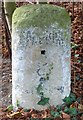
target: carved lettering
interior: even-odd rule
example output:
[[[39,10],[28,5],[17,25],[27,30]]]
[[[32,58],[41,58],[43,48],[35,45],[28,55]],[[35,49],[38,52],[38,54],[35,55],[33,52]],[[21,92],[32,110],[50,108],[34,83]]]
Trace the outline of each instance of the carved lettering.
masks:
[[[27,31],[27,36],[26,40],[27,38],[27,43],[30,42],[33,44],[31,45],[40,44],[45,44],[43,43],[50,44],[51,43],[56,45],[57,46],[65,46],[64,42],[64,38],[62,37],[62,33],[59,35],[60,34],[55,32],[57,31],[53,30],[52,32],[46,31],[45,32],[42,36],[38,36],[35,34],[33,33],[35,32]],[[59,32],[61,32],[60,30]]]

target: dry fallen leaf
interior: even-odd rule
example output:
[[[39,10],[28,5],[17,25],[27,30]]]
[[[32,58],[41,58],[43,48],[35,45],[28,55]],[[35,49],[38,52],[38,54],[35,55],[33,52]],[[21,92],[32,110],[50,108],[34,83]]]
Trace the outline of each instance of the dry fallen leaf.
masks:
[[[2,110],[1,108],[0,110],[0,118],[5,115],[5,114]]]
[[[83,112],[83,105],[81,104],[79,104],[78,107],[79,110]]]
[[[38,116],[39,115],[35,114],[30,115],[33,117],[31,118],[38,118]]]
[[[7,114],[7,117],[10,118],[19,118],[22,114],[19,112],[14,112],[11,114]]]
[[[81,120],[83,120],[83,115],[79,118],[81,118]]]
[[[66,114],[67,113],[62,112],[63,119],[65,119],[68,120],[66,119],[70,120],[70,115]]]
[[[78,104],[79,104],[77,101],[70,105],[70,108],[75,108],[73,107],[78,108]]]

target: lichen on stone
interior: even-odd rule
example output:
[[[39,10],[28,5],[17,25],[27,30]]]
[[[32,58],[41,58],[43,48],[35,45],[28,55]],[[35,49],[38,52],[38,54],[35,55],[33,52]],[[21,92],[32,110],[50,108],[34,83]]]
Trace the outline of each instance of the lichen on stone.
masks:
[[[67,12],[64,8],[58,6],[46,4],[42,5],[44,4],[37,4],[39,5],[35,4],[37,5],[25,5],[20,7],[16,9],[13,15],[12,22],[13,22],[13,26],[17,28],[27,28],[31,26],[36,27],[44,28],[50,26],[50,25],[58,22],[59,26],[65,28],[70,24],[70,18]]]

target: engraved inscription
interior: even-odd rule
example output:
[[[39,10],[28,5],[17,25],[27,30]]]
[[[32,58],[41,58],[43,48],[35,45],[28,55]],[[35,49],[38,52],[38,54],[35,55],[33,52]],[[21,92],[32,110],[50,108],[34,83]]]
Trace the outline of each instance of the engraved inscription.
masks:
[[[55,44],[57,46],[63,46],[61,47],[65,46],[64,39],[62,35],[64,33],[61,33],[61,31],[56,32],[55,30],[54,30],[50,32],[46,30],[43,34],[44,35],[40,36],[37,35],[33,32],[28,30],[27,33],[26,37],[27,41],[27,45],[29,41],[32,45],[40,44],[44,44],[44,43],[48,44],[52,43],[50,44]],[[60,34],[61,34],[61,35],[60,36]]]

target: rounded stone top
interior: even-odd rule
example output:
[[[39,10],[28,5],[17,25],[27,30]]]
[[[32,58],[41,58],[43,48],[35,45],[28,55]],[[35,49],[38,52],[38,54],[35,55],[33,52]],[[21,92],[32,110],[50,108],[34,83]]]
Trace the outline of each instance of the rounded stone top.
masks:
[[[25,5],[18,8],[14,11],[12,20],[12,24],[14,28],[18,28],[22,29],[25,28],[29,28],[31,26],[35,27],[39,27],[43,29],[44,28],[56,23],[58,23],[58,24],[61,28],[65,28],[69,26],[67,25],[70,25],[70,21],[71,21],[67,11],[66,10],[66,9],[55,5],[45,4],[35,4],[33,5]]]

